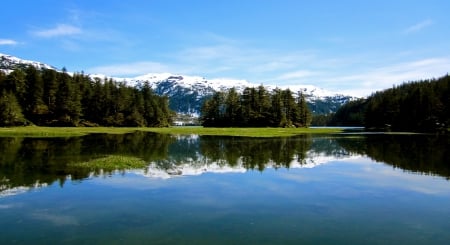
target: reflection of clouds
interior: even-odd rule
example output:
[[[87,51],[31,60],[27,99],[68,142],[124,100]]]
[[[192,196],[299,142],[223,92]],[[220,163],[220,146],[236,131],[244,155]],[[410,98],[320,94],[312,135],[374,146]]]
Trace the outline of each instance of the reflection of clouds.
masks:
[[[187,158],[180,163],[180,161],[172,161],[168,160],[150,163],[142,175],[151,178],[168,179],[181,176],[195,176],[207,173],[225,174],[226,173],[244,173],[248,171],[243,161],[242,157],[238,160],[236,164],[232,166],[228,164],[225,160],[219,161],[212,161],[206,157],[200,156],[195,161],[191,158]],[[290,169],[313,168],[333,161],[337,161],[349,159],[359,159],[361,156],[351,156],[349,155],[337,157],[313,152],[308,152],[307,157],[298,162],[299,156],[295,155],[291,158],[294,159],[288,164]],[[265,164],[264,169],[278,168],[281,167],[272,161]],[[141,173],[143,172],[139,171],[137,172]]]
[[[364,181],[380,187],[394,187],[408,190],[424,194],[435,194],[450,193],[450,187],[449,182],[440,177],[433,176],[410,172],[399,169],[393,169],[392,166],[388,166],[383,164],[372,164],[372,168],[361,168],[361,171],[352,174],[356,177],[363,178]]]
[[[16,207],[14,206],[16,205],[8,204],[0,204],[0,209],[8,209]]]
[[[237,166],[230,166],[226,164],[225,165],[214,162],[205,164],[205,159],[201,159],[199,162],[195,163],[191,161],[187,163],[177,164],[172,163],[168,163],[172,167],[164,169],[160,168],[157,163],[152,163],[147,167],[145,175],[146,177],[166,179],[179,176],[194,176],[201,175],[205,173],[245,173],[247,170],[240,164]]]
[[[45,211],[39,211],[41,212],[36,212],[31,215],[35,219],[52,223],[54,225],[58,226],[75,225],[79,225],[79,223],[77,219],[73,216],[63,215],[50,214]]]
[[[0,192],[0,198],[5,197],[12,196],[24,193],[30,190],[32,188],[28,187],[13,187],[15,188],[6,189],[6,188]],[[3,186],[2,189],[4,188]]]
[[[334,160],[332,164],[325,168],[320,169],[320,172],[308,175],[302,175],[289,173],[281,175],[285,179],[303,183],[313,181],[329,181],[338,179],[346,182],[350,182],[352,186],[368,186],[378,188],[390,188],[401,189],[424,194],[446,194],[450,193],[450,187],[449,182],[439,177],[409,172],[400,169],[396,169],[391,166],[373,161],[370,158],[360,157],[346,159]]]
[[[38,181],[37,181],[31,186],[27,186],[9,187],[7,184],[3,185],[0,186],[0,198],[5,197],[17,195],[22,194],[37,188],[40,188],[48,186],[48,184],[46,183],[41,183]]]

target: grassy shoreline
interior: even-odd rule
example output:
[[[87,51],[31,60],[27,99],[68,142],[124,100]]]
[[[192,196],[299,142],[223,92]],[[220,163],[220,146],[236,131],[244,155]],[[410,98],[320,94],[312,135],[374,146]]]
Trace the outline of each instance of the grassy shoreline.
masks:
[[[144,128],[132,127],[128,128],[112,127],[45,127],[30,126],[26,127],[14,127],[0,128],[0,137],[73,137],[96,133],[117,134],[131,133],[135,131],[152,132],[164,134],[183,135],[206,135],[229,136],[263,137],[276,137],[291,136],[303,134],[330,134],[343,132],[343,128],[215,128],[193,127],[180,127],[158,128]]]

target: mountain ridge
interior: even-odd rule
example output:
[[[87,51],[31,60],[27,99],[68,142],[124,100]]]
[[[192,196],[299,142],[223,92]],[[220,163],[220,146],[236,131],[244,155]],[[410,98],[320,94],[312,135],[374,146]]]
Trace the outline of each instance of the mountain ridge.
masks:
[[[261,85],[244,80],[222,78],[210,79],[200,76],[195,76],[172,73],[149,73],[129,78],[119,78],[106,75],[96,74],[88,74],[92,79],[112,79],[118,82],[123,82],[130,86],[143,86],[144,83],[148,83],[153,90],[159,95],[166,95],[169,99],[169,107],[178,113],[199,116],[203,101],[218,91],[224,91],[233,87],[238,91],[242,91],[245,87],[256,87]],[[347,102],[356,98],[354,97],[322,89],[313,85],[285,85],[281,86],[273,85],[262,85],[271,90],[275,88],[285,89],[289,88],[293,92],[302,92],[306,99],[309,107],[314,114],[326,114],[334,112],[341,106]],[[61,72],[57,68],[41,62],[22,59],[14,56],[0,53],[0,69],[7,73],[18,68],[23,68],[29,65],[33,66],[40,70],[45,69],[52,69]]]

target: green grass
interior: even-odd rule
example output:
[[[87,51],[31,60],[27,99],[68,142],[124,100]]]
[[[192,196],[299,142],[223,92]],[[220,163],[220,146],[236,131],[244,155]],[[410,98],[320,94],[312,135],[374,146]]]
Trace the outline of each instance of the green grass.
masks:
[[[143,160],[139,158],[127,156],[114,155],[110,155],[105,157],[95,159],[85,162],[75,163],[71,163],[67,166],[82,169],[86,169],[90,171],[95,171],[102,170],[107,172],[111,172],[116,170],[135,169],[147,167],[147,163]]]
[[[155,132],[157,133],[170,134],[189,135],[187,134],[206,135],[229,136],[263,137],[276,137],[291,136],[303,134],[322,134],[339,133],[344,131],[342,129],[332,128],[214,128],[192,127],[174,127],[170,128],[147,128],[143,130],[148,131]]]
[[[192,134],[201,135],[235,136],[260,137],[271,137],[290,136],[302,134],[326,134],[343,132],[343,130],[338,128],[215,128],[193,127],[180,127],[158,128],[129,128],[107,127],[45,127],[30,126],[26,127],[16,127],[0,128],[0,137],[66,137],[81,136],[93,133],[122,134],[137,131],[153,132],[165,134],[188,135]]]
[[[125,133],[129,133],[134,131],[139,128],[126,128],[104,127],[47,127],[29,126],[26,127],[10,127],[0,128],[0,137],[64,137],[81,136],[93,133],[121,134]]]

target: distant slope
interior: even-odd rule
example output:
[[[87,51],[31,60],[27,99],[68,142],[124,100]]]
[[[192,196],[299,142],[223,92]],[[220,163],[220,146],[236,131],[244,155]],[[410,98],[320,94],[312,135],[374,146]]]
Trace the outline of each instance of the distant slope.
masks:
[[[132,78],[118,78],[110,77],[118,82],[125,82],[130,86],[142,86],[146,81],[158,95],[166,95],[169,99],[169,108],[179,113],[186,114],[199,115],[201,106],[204,100],[217,91],[226,90],[232,87],[236,87],[238,91],[246,87],[255,87],[261,84],[251,83],[245,80],[227,79],[207,79],[203,77],[166,73],[150,73],[145,75],[139,76]],[[294,92],[300,91],[305,95],[309,107],[313,114],[326,114],[335,112],[345,103],[356,98],[350,96],[344,95],[319,88],[312,85],[291,85],[289,86],[278,86],[283,89],[289,88]],[[31,65],[39,69],[49,69],[58,70],[54,67],[40,62],[21,59],[10,55],[0,54],[0,69],[8,73],[14,69],[21,68]],[[104,75],[93,74],[89,76],[103,79],[110,76]],[[269,88],[274,88],[276,86],[264,84]]]
[[[3,70],[7,72],[14,70],[14,69],[25,68],[30,65],[35,67],[40,70],[41,69],[51,69],[56,70],[58,69],[54,67],[41,62],[26,60],[18,58],[13,56],[0,53],[0,70]]]

